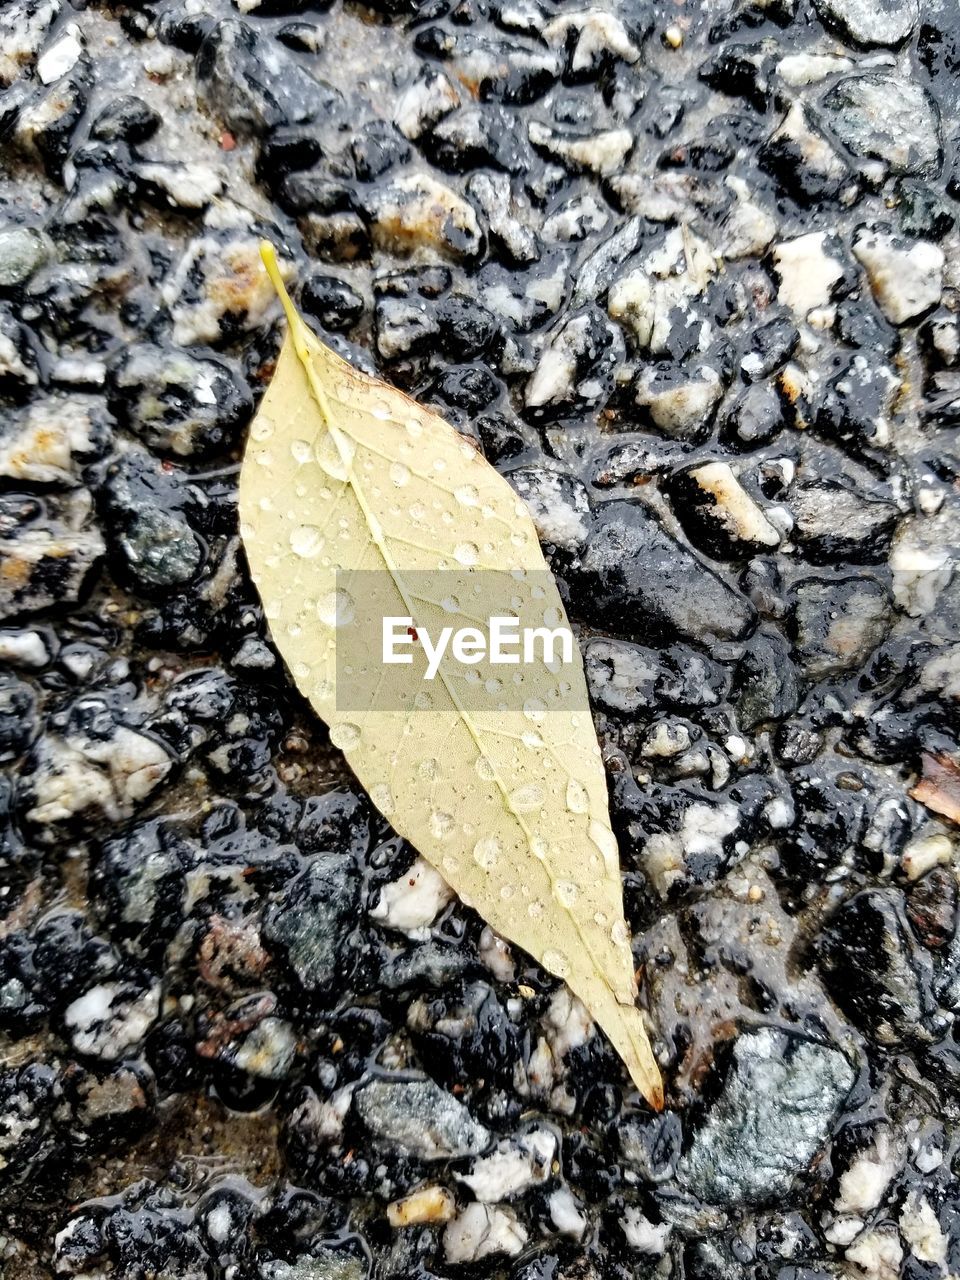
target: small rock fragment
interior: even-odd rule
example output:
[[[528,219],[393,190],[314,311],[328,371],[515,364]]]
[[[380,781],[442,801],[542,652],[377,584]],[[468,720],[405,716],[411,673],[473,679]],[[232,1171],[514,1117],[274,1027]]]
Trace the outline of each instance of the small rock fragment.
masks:
[[[456,1212],[455,1200],[450,1191],[443,1187],[434,1185],[428,1185],[419,1188],[401,1199],[391,1202],[387,1207],[387,1215],[390,1225],[395,1229],[402,1229],[410,1226],[434,1223],[445,1223],[450,1221]]]
[[[394,111],[394,124],[407,139],[416,140],[432,126],[460,105],[460,95],[443,73],[425,66],[417,77],[401,96]]]
[[[511,1257],[521,1253],[529,1235],[512,1210],[476,1202],[467,1206],[445,1229],[443,1239],[444,1252],[448,1262],[455,1265],[475,1262],[493,1255],[501,1254]]]
[[[64,1021],[76,1052],[111,1060],[119,1058],[140,1041],[159,1016],[160,988],[158,984],[144,991],[122,983],[111,983],[94,987],[70,1004],[64,1012]]]
[[[477,1154],[489,1145],[490,1133],[475,1121],[466,1107],[428,1078],[411,1080],[372,1078],[361,1084],[354,1094],[354,1106],[361,1121],[372,1136],[425,1160],[436,1160]]]
[[[777,222],[773,215],[755,200],[746,182],[740,178],[728,175],[724,184],[733,191],[736,199],[733,207],[722,222],[717,248],[719,255],[728,260],[737,260],[761,255],[775,237],[777,229]]]
[[[83,50],[83,38],[79,27],[72,23],[61,29],[56,40],[39,57],[36,69],[37,76],[42,84],[47,85],[54,83],[69,72],[77,62]]]
[[[677,472],[670,478],[668,489],[675,511],[691,541],[708,554],[722,558],[726,556],[749,556],[760,550],[778,546],[781,539],[780,531],[767,519],[759,504],[746,492],[729,463],[714,461]]]
[[[469,195],[474,199],[486,218],[492,238],[503,250],[511,262],[521,266],[539,260],[540,250],[536,234],[520,217],[521,207],[513,195],[509,178],[502,174],[478,173],[470,179],[467,189]]]
[[[794,88],[801,88],[813,83],[817,83],[835,74],[853,70],[854,64],[850,58],[839,54],[822,54],[801,53],[784,57],[776,64],[776,72],[785,83]]]
[[[895,1225],[880,1226],[862,1232],[845,1251],[844,1258],[859,1269],[861,1274],[869,1280],[898,1280],[903,1259],[903,1249]]]
[[[745,729],[753,729],[760,723],[782,719],[796,710],[800,699],[800,682],[786,641],[777,631],[759,632],[752,638],[738,666],[736,683],[738,723]]]
[[[876,301],[888,319],[895,324],[903,324],[921,315],[940,301],[945,256],[940,246],[928,241],[907,242],[895,236],[864,228],[856,235],[852,252],[865,269]]]
[[[821,971],[828,990],[856,1025],[882,1045],[893,1046],[930,1037],[924,1026],[934,1007],[931,985],[932,968],[929,957],[912,938],[904,909],[903,893],[895,889],[863,890],[846,901],[824,930],[817,943]]]
[[[887,591],[876,579],[863,576],[832,580],[811,578],[800,581],[795,588],[795,601],[792,619],[798,654],[809,674],[818,679],[860,666],[886,636],[891,622],[890,600]]]
[[[710,327],[705,317],[699,315],[693,301],[703,294],[717,270],[716,259],[708,244],[685,228],[675,228],[669,232],[663,243],[646,258],[641,268],[634,269],[614,282],[609,292],[607,307],[611,317],[629,326],[640,348],[659,354],[684,354],[676,349],[679,331],[690,330],[686,345],[693,349],[704,343]]]
[[[622,1231],[628,1245],[641,1254],[659,1256],[665,1253],[672,1228],[669,1223],[655,1223],[646,1218],[641,1210],[635,1206],[629,1206],[620,1221]]]
[[[110,403],[119,418],[153,450],[185,457],[200,456],[230,445],[252,412],[253,403],[248,388],[231,362],[144,343],[125,348],[110,368]]]
[[[341,97],[336,91],[313,78],[296,58],[242,21],[227,19],[216,24],[203,41],[197,57],[197,77],[212,108],[226,126],[238,132],[259,135],[274,127],[318,119],[335,108]]]
[[[8,225],[0,229],[0,289],[9,289],[24,284],[46,261],[50,251],[44,236],[36,229],[23,226]]]
[[[816,0],[817,11],[826,22],[839,28],[857,44],[869,46],[876,45],[898,46],[909,35],[918,19],[918,0],[820,0]]]
[[[590,500],[585,486],[574,476],[561,471],[530,467],[518,469],[508,473],[508,479],[528,507],[541,542],[553,545],[567,551],[575,551],[586,539],[590,526]]]
[[[0,620],[37,612],[53,607],[77,603],[88,581],[104,556],[106,548],[102,537],[96,529],[74,531],[54,524],[41,528],[25,528],[18,536],[0,538]]]
[[[524,1192],[532,1186],[543,1183],[550,1176],[551,1166],[556,1150],[556,1138],[548,1130],[536,1130],[522,1136],[518,1141],[504,1140],[489,1154],[474,1162],[468,1174],[456,1174],[458,1180],[468,1187],[480,1202],[495,1204]]]
[[[820,479],[794,482],[786,491],[783,499],[793,518],[792,536],[805,556],[816,563],[829,563],[846,560],[862,563],[882,561],[886,557],[900,514],[894,502],[862,493],[855,485],[838,480]]]
[[[619,171],[635,143],[630,130],[623,128],[608,130],[594,135],[580,136],[560,132],[533,120],[528,129],[530,141],[538,149],[557,159],[575,171],[587,171],[603,177]]]
[[[646,412],[654,425],[672,438],[686,440],[699,438],[708,427],[723,390],[719,375],[710,365],[703,365],[689,373],[685,371],[678,373],[654,369],[642,375],[637,385],[635,403]]]
[[[279,947],[304,988],[309,991],[326,991],[349,970],[348,926],[357,909],[359,896],[359,876],[353,859],[343,854],[325,853],[311,858],[306,870],[287,884],[282,894],[265,914],[263,932],[266,939]]]
[[[773,249],[774,268],[780,280],[778,299],[792,309],[799,316],[805,317],[812,308],[825,306],[830,300],[833,287],[843,278],[845,271],[842,262],[828,253],[829,242],[827,232],[812,232],[795,239],[779,243]]]
[[[453,190],[425,173],[412,173],[395,179],[373,193],[367,202],[375,242],[386,249],[401,253],[409,253],[423,247],[453,259],[472,258],[480,251],[482,239],[474,208]]]
[[[803,103],[798,99],[789,108],[784,118],[760,149],[759,157],[765,169],[773,175],[781,187],[806,204],[836,198],[850,173],[849,167],[831,144],[813,124]]]
[[[436,870],[421,858],[417,859],[397,880],[382,886],[376,906],[370,912],[371,918],[389,928],[401,930],[413,936],[425,936],[429,927],[452,898],[452,891]]]
[[[833,1047],[768,1028],[740,1035],[734,1048],[732,1065],[721,1094],[680,1165],[679,1176],[696,1194],[713,1204],[765,1204],[787,1195],[798,1174],[804,1172],[827,1140],[832,1125],[853,1084],[856,1074],[846,1057]]]
[[[940,814],[960,824],[960,768],[954,759],[944,753],[936,754],[927,752],[922,755],[922,776],[910,792],[911,796],[933,812]]]
[[[618,635],[642,640],[651,636],[690,637],[701,641],[706,634],[728,639],[743,637],[752,627],[756,616],[748,602],[661,528],[655,516],[641,505],[617,501],[597,507],[593,528],[568,577],[574,609],[583,620],[611,628]]]
[[[162,286],[162,294],[173,320],[173,341],[179,346],[216,343],[234,331],[248,331],[258,328],[265,320],[275,301],[273,290],[260,259],[258,239],[241,231],[204,235],[190,242],[175,269]],[[281,273],[288,279],[292,274],[292,265],[281,260]]]
[[[828,114],[826,119],[839,139],[856,155],[881,160],[896,173],[934,175],[939,170],[942,158],[939,111],[927,91],[918,82],[883,72],[847,77],[834,86],[823,99],[823,106]]]
[[[544,26],[542,33],[548,44],[555,46],[568,42],[571,33],[575,33],[569,69],[575,73],[589,72],[599,67],[605,56],[612,55],[629,64],[637,62],[640,57],[640,49],[634,42],[620,19],[614,14],[598,8],[590,8],[583,10],[559,15]]]
[[[39,739],[32,751],[30,783],[25,793],[27,819],[38,827],[55,829],[58,825],[80,818],[91,824],[105,821],[118,822],[130,818],[171,773],[173,762],[168,752],[158,740],[104,716],[100,706],[90,709],[101,713],[96,736],[78,732],[63,738],[48,734]],[[56,839],[57,832],[51,829],[49,839]]]
[[[58,0],[15,0],[0,11],[0,87],[7,88],[29,67],[34,60],[50,27],[60,12],[61,6]]]
[[[525,403],[531,409],[574,404],[579,398],[594,403],[605,397],[607,381],[598,374],[598,366],[611,363],[609,357],[615,353],[614,340],[615,330],[596,309],[590,308],[567,319],[544,348],[539,361],[525,391]]]
[[[18,416],[10,415],[0,427],[0,475],[12,480],[46,484],[75,485],[80,482],[83,465],[104,454],[109,445],[111,419],[102,400],[96,397],[77,395],[73,396],[52,396],[32,403]]]

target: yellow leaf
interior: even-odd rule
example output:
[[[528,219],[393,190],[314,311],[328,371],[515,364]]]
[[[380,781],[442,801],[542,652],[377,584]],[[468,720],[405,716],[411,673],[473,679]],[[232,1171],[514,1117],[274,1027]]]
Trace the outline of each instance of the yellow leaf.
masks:
[[[558,700],[561,677],[544,662],[522,668],[522,697],[470,701],[442,663],[429,690],[412,666],[382,667],[377,695],[344,711],[342,652],[349,629],[361,620],[409,616],[432,635],[442,622],[472,625],[468,599],[478,579],[505,583],[500,611],[541,624],[546,616],[567,623],[562,601],[544,561],[530,515],[508,484],[452,426],[397,390],[363,375],[322,344],[299,317],[284,288],[272,246],[262,246],[263,259],[286,310],[288,328],[273,380],[251,425],[240,481],[241,528],[249,564],[276,644],[298,686],[324,721],[369,795],[391,824],[490,925],[567,983],[608,1036],[644,1097],[658,1110],[663,1104],[662,1084],[636,1000],[637,988],[623,906],[618,850],[609,819],[606,782],[579,657],[562,671],[567,697]],[[443,571],[463,589],[438,602],[417,587],[425,574]],[[477,664],[474,686],[494,688],[505,668]]]

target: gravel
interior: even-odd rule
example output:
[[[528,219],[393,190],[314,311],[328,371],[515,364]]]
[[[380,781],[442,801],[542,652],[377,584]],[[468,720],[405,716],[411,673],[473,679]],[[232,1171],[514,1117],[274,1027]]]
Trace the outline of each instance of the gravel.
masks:
[[[0,7],[0,1199],[0,1258],[11,1280],[118,1275],[247,1280],[630,1280],[639,1275],[736,1280],[928,1280],[960,1274],[957,1088],[960,618],[960,350],[957,206],[960,28],[948,6],[898,0],[694,6],[402,0],[163,0],[126,6],[14,0]],[[474,441],[528,505],[580,638],[621,854],[626,910],[668,1105],[655,1117],[630,1088],[619,1060],[566,989],[490,931],[376,814],[285,674],[247,574],[237,524],[236,475],[249,421],[278,355],[278,311],[256,256],[266,235],[305,313],[340,354],[437,408]]]

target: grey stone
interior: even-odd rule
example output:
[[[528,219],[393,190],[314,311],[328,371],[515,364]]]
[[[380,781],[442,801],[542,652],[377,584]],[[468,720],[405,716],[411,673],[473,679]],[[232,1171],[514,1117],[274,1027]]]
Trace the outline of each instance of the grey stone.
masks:
[[[877,579],[863,575],[836,580],[808,578],[797,583],[792,621],[797,653],[810,676],[820,679],[860,666],[887,635],[892,619],[890,598],[886,589]]]
[[[142,587],[152,592],[191,581],[203,563],[205,548],[202,538],[194,531],[188,516],[202,500],[198,492],[187,485],[184,474],[172,468],[165,468],[141,448],[129,448],[110,464],[105,482],[100,488],[100,499],[111,545],[120,556],[128,574]]]
[[[321,1247],[313,1254],[301,1256],[291,1263],[279,1259],[262,1264],[261,1273],[265,1280],[364,1280],[368,1269],[359,1258],[349,1252]]]
[[[908,36],[918,20],[919,12],[918,0],[815,0],[815,7],[824,21],[838,27],[855,42],[862,45],[898,45]]]
[[[825,478],[794,483],[787,491],[785,501],[794,521],[793,537],[804,555],[819,564],[843,560],[858,562],[884,559],[900,514],[894,503],[861,492],[852,484]]]
[[[667,1181],[675,1175],[682,1145],[683,1137],[679,1114],[668,1111],[651,1119],[641,1119],[637,1116],[629,1116],[619,1124],[617,1131],[621,1151],[624,1161],[641,1175],[646,1182],[658,1183]]]
[[[929,1039],[928,1020],[935,1008],[931,986],[932,965],[929,952],[918,945],[905,914],[903,893],[897,888],[863,890],[845,902],[816,941],[819,965],[827,990],[853,1023],[880,1044],[894,1046]]]
[[[267,939],[283,946],[289,962],[303,986],[309,990],[327,989],[341,973],[341,963],[344,953],[344,933],[358,905],[359,875],[353,859],[342,854],[322,854],[312,859],[308,868],[287,887],[278,902],[273,905],[265,918],[264,934]]]
[[[578,306],[595,299],[607,289],[625,262],[640,244],[643,236],[643,220],[639,218],[630,218],[594,250],[585,260],[577,272],[573,301]]]
[[[589,497],[585,486],[576,477],[560,471],[531,467],[525,467],[509,473],[510,482],[528,507],[541,541],[566,550],[576,550],[585,540],[589,531],[591,518]]]
[[[650,648],[595,636],[583,648],[585,671],[592,700],[600,707],[616,715],[631,715],[645,720],[644,712],[655,712],[665,702],[688,709],[716,707],[725,699],[731,678],[725,668],[686,645]]]
[[[355,1105],[358,1116],[372,1136],[426,1160],[433,1160],[479,1154],[490,1142],[491,1136],[487,1129],[475,1121],[465,1106],[429,1079],[405,1080],[374,1078],[361,1085],[355,1095]]]
[[[196,536],[182,518],[157,507],[134,513],[128,526],[119,541],[134,576],[146,587],[172,586],[190,581],[202,562],[202,551]]]
[[[750,729],[763,722],[781,719],[795,711],[799,703],[800,691],[798,676],[790,655],[789,645],[778,632],[772,631],[753,636],[738,668],[737,679],[738,692],[737,713],[741,728]]]
[[[733,1050],[733,1062],[722,1092],[679,1167],[679,1178],[694,1192],[710,1203],[734,1205],[744,1202],[760,1206],[788,1195],[796,1177],[805,1170],[826,1142],[831,1127],[855,1080],[854,1068],[839,1050],[768,1028],[742,1035]]]
[[[0,229],[0,288],[11,288],[25,283],[46,260],[49,254],[49,248],[42,235],[36,229],[20,226],[11,226]]]
[[[862,75],[847,77],[832,88],[823,100],[828,122],[836,135],[855,155],[884,161],[894,172],[932,174],[939,170],[942,159],[939,112],[932,98],[921,85],[885,72],[873,72]]]

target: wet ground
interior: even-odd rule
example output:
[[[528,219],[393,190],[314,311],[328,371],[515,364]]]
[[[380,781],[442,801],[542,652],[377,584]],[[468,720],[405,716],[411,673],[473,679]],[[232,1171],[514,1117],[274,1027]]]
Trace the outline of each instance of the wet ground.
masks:
[[[844,0],[662,6],[385,0],[376,10],[269,0],[174,0],[115,6],[8,0],[0,9],[0,793],[0,1251],[7,1274],[289,1280],[615,1280],[651,1276],[736,1280],[927,1280],[960,1272],[957,1081],[960,620],[960,343],[956,153],[960,32],[950,5]],[[619,1061],[562,986],[491,934],[375,815],[280,667],[245,569],[236,523],[237,459],[279,343],[278,311],[255,254],[266,234],[289,260],[303,311],[338,351],[444,411],[523,494],[579,629],[620,843],[627,910],[668,1108],[655,1117],[630,1088]]]

